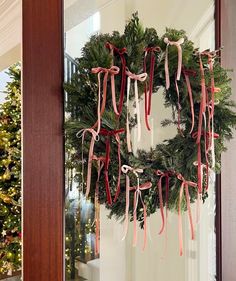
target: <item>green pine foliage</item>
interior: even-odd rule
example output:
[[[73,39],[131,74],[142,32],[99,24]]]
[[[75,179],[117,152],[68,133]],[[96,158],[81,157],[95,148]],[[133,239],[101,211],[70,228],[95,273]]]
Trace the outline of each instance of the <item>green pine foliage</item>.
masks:
[[[11,81],[7,83],[5,92],[6,94],[6,99],[4,103],[0,105],[0,275],[6,273],[10,274],[14,271],[20,270],[21,266],[21,209],[20,205],[21,195],[21,90],[20,79],[21,73],[19,63],[9,68],[8,73],[11,78]]]
[[[169,57],[170,89],[165,91],[165,73],[164,68],[166,45],[163,38],[167,37],[174,42],[182,37],[186,40],[182,43],[183,59],[183,67],[196,72],[195,78],[190,76],[190,80],[193,94],[195,117],[194,133],[197,131],[201,92],[201,80],[198,51],[187,37],[184,30],[166,29],[166,33],[162,36],[158,36],[156,30],[152,28],[144,28],[139,21],[138,15],[134,14],[126,26],[123,35],[116,31],[111,34],[105,34],[93,35],[85,45],[82,51],[82,57],[76,59],[78,64],[78,72],[74,76],[71,82],[64,86],[68,94],[68,102],[65,109],[69,114],[69,118],[65,124],[67,141],[74,153],[69,161],[77,171],[76,179],[81,184],[83,175],[86,178],[86,162],[84,166],[85,175],[80,174],[82,170],[81,157],[82,146],[81,141],[75,134],[82,129],[89,128],[97,121],[97,95],[98,89],[97,76],[91,73],[91,68],[100,66],[108,69],[111,65],[112,58],[105,46],[107,41],[119,48],[125,47],[128,51],[125,55],[127,66],[132,73],[143,73],[144,48],[159,46],[161,51],[155,52],[156,60],[154,72],[154,93],[161,87],[165,100],[165,106],[173,109],[173,120],[163,120],[162,125],[177,124],[177,97],[175,83],[178,56],[176,46],[170,46],[168,51]],[[135,155],[127,152],[125,134],[121,135],[121,152],[122,164],[144,169],[144,173],[140,177],[141,184],[147,181],[152,181],[152,188],[142,192],[148,215],[154,213],[159,207],[160,202],[156,187],[159,177],[153,172],[158,169],[164,171],[171,171],[182,174],[186,180],[197,182],[197,168],[192,163],[197,160],[197,148],[196,141],[189,133],[191,126],[191,111],[185,79],[182,75],[178,84],[180,93],[181,115],[181,126],[183,130],[183,136],[179,133],[172,139],[167,140],[148,152],[141,150]],[[231,94],[230,79],[227,71],[220,66],[219,57],[215,57],[214,62],[214,68],[215,86],[221,89],[221,92],[215,94],[215,98],[219,103],[215,105],[214,127],[215,132],[219,134],[219,138],[215,140],[216,164],[216,172],[220,171],[221,162],[220,158],[221,154],[226,148],[225,142],[232,138],[232,134],[236,124],[235,104],[231,101]],[[125,211],[125,175],[121,179],[121,193],[117,201],[110,206],[106,205],[106,196],[103,172],[100,178],[100,203],[105,205],[111,210],[110,215],[123,220]],[[108,93],[106,110],[102,118],[102,127],[110,130],[125,128],[126,110],[123,106],[122,116],[118,121],[111,106],[110,84],[108,80]],[[114,197],[116,189],[118,167],[117,158],[117,144],[114,138],[111,138],[111,161],[109,167],[109,183]],[[178,205],[179,192],[181,183],[176,177],[171,177],[168,204],[169,209],[176,210]],[[96,142],[94,153],[98,156],[105,155],[105,138],[101,136],[100,141]],[[97,164],[94,160],[92,171],[92,183],[90,197],[94,196],[95,185],[97,174]],[[205,73],[206,85],[210,87],[210,74],[206,56],[202,57]],[[83,146],[84,159],[88,160],[88,153],[91,137],[88,133]],[[197,199],[197,188],[189,188],[192,203]],[[141,202],[138,208],[138,219],[142,226],[143,218],[143,212]],[[121,82],[121,73],[116,78],[116,93],[119,93]],[[114,65],[121,67],[120,55],[114,54]],[[131,186],[136,185],[136,178],[131,175]],[[139,93],[143,92],[144,85],[139,82]],[[132,221],[133,206],[130,204],[130,217]],[[203,199],[207,198],[207,190],[203,189]],[[134,95],[131,91],[131,103],[134,102]],[[185,198],[181,208],[186,209]],[[135,125],[135,118],[131,119],[131,124]],[[204,152],[204,142],[202,141],[201,146]],[[202,154],[202,161],[205,162],[205,156]],[[165,200],[165,191],[163,187],[163,197]],[[151,66],[147,65],[147,73]],[[131,191],[131,203],[133,196]]]

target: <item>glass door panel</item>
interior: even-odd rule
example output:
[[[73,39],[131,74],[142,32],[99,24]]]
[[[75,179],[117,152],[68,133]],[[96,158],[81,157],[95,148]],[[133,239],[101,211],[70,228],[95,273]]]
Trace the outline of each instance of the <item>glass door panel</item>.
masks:
[[[166,90],[163,85],[155,87],[151,97],[152,107],[151,113],[145,112],[145,87],[138,83],[139,99],[139,113],[137,107],[136,93],[131,76],[130,94],[134,101],[126,105],[127,85],[123,89],[125,100],[120,121],[124,126],[120,128],[117,122],[114,104],[109,96],[107,99],[106,110],[101,113],[101,129],[105,128],[95,142],[93,162],[89,197],[85,194],[88,187],[87,174],[89,169],[88,156],[91,145],[89,141],[91,130],[84,135],[84,129],[92,127],[97,118],[96,107],[92,109],[88,106],[98,104],[99,77],[101,92],[101,104],[104,99],[104,72],[98,77],[95,69],[91,77],[92,68],[110,68],[116,61],[120,70],[119,78],[115,78],[116,86],[116,103],[119,113],[120,95],[122,95],[122,70],[124,57],[129,70],[141,74],[145,69],[134,68],[140,57],[135,58],[135,51],[128,48],[123,56],[122,49],[128,46],[121,44],[120,34],[123,34],[128,23],[138,17],[143,27],[133,27],[137,36],[147,28],[154,28],[146,33],[150,36],[150,46],[156,45],[152,40],[161,38],[168,27],[167,34],[175,33],[172,38],[179,39],[177,31],[185,30],[188,37],[200,51],[208,49],[214,50],[215,43],[214,18],[214,0],[190,1],[185,0],[167,1],[121,1],[115,0],[111,1],[101,0],[93,1],[65,0],[65,106],[65,128],[66,132],[65,147],[66,162],[65,167],[66,177],[65,248],[66,280],[112,281],[149,280],[189,280],[193,281],[208,280],[215,280],[216,270],[215,217],[215,197],[214,193],[215,175],[211,173],[206,203],[202,204],[196,198],[191,206],[194,219],[195,239],[191,240],[188,211],[182,214],[182,226],[183,256],[180,256],[179,226],[180,218],[177,211],[169,212],[165,232],[158,236],[162,223],[160,208],[148,216],[144,223],[144,218],[138,219],[142,226],[146,225],[146,247],[142,252],[144,229],[137,227],[137,246],[133,248],[134,217],[126,223],[125,210],[127,203],[125,199],[125,174],[121,174],[120,187],[123,192],[123,203],[117,203],[117,207],[111,217],[111,209],[107,195],[103,190],[96,192],[97,171],[101,171],[100,181],[106,182],[102,186],[110,187],[112,200],[114,200],[118,178],[119,144],[121,145],[121,165],[135,162],[130,155],[137,156],[140,150],[145,152],[141,168],[148,164],[148,157],[154,157],[150,153],[166,140],[174,138],[178,132],[178,107],[175,113],[175,122],[163,127],[172,117],[172,106],[164,107]],[[122,129],[121,135],[126,129],[126,115],[129,111],[129,127],[131,131],[132,154],[127,153],[126,140],[118,133],[114,133],[113,123],[117,124],[116,129]],[[96,41],[97,35],[113,33],[113,45],[117,42],[120,53],[112,60],[115,51],[108,43],[105,47],[107,35],[99,38],[105,42],[103,48]],[[158,55],[160,70],[164,74],[166,45],[162,39],[161,47],[162,55]],[[147,78],[150,83],[150,53],[146,57]],[[130,33],[130,38],[126,38],[126,44],[131,45],[137,38]],[[110,85],[112,78],[108,78],[107,95],[111,95],[113,89]],[[144,216],[144,205],[139,201],[136,206]],[[178,52],[171,47],[169,51],[175,53],[175,67],[178,68],[177,61]],[[139,52],[144,46],[138,42],[132,46]],[[138,171],[130,178],[134,185]],[[183,65],[186,60],[184,46],[183,48]],[[108,152],[109,148],[112,156],[107,163]],[[200,215],[199,223],[195,223],[198,211]],[[170,73],[172,57],[170,52],[169,57]],[[124,240],[124,232],[128,225],[128,231]],[[100,138],[104,145],[97,146]],[[108,178],[102,173],[107,170]],[[143,61],[147,49],[143,51]],[[97,132],[98,125],[92,128]],[[146,205],[147,200],[140,197]],[[110,167],[104,168],[109,161]],[[157,83],[154,75],[153,84]],[[148,125],[144,120],[148,117]],[[130,64],[133,58],[134,63]]]

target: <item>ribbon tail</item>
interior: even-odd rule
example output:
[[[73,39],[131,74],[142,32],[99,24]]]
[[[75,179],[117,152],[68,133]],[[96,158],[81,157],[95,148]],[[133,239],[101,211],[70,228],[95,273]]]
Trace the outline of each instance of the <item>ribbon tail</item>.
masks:
[[[189,220],[191,232],[191,238],[193,241],[195,237],[194,233],[194,229],[192,215],[190,203],[190,198],[189,193],[188,186],[187,183],[185,186],[185,190],[186,200],[188,212]]]
[[[162,191],[162,177],[164,176],[161,176],[160,180],[159,178],[158,186],[159,198],[160,206],[160,210],[162,222],[161,228],[159,232],[159,234],[162,234],[163,230],[164,232],[165,225],[164,210],[163,202]]]
[[[192,124],[191,128],[189,133],[191,134],[194,128],[194,127],[195,123],[194,125],[195,120],[193,119],[195,119],[194,112],[194,107],[193,98],[191,86],[190,81],[188,75],[185,74],[184,77],[185,75],[185,79],[187,87],[190,103],[191,110]]]
[[[122,111],[124,100],[125,86],[126,78],[125,71],[126,67],[126,63],[125,59],[123,55],[121,55],[122,69],[121,86],[120,98],[119,105],[119,114],[120,116]]]
[[[120,186],[121,170],[121,163],[120,148],[120,139],[118,134],[117,133],[116,137],[118,153],[118,167],[119,171],[118,172],[117,187],[115,196],[114,201],[115,202],[116,202],[120,193]]]
[[[183,254],[183,234],[182,223],[181,206],[183,193],[184,183],[181,184],[181,185],[179,197],[178,212],[178,225],[179,241],[179,251],[181,257]]]
[[[124,235],[122,239],[123,241],[126,237],[128,232],[129,214],[129,200],[130,184],[130,180],[128,175],[126,175],[126,205],[125,214],[124,231]]]
[[[147,241],[147,211],[146,206],[143,201],[142,199],[143,210],[144,214],[144,237],[143,246],[142,250],[144,251],[146,247]]]
[[[165,73],[166,85],[166,89],[168,90],[170,86],[170,80],[169,73],[168,58],[168,43],[166,47],[165,62]]]
[[[139,102],[138,91],[138,87],[137,80],[135,80],[135,98],[136,108],[137,120],[138,136],[138,141],[142,140],[141,139],[141,126],[140,113]]]
[[[148,130],[148,131],[152,130],[150,128],[149,122],[148,107],[147,109],[148,105],[148,100],[147,102],[148,96],[147,90],[145,87],[145,121],[146,127]]]
[[[178,43],[177,47],[178,51],[178,65],[177,74],[177,78],[178,82],[180,80],[182,65],[182,49],[180,45]]]
[[[127,109],[126,124],[126,130],[127,146],[128,152],[132,152],[131,143],[130,129],[129,126],[129,101],[130,85],[130,79],[128,76],[127,85]]]
[[[119,116],[119,113],[117,109],[116,101],[115,86],[115,77],[113,73],[111,76],[111,86],[112,98],[113,108],[116,115]]]
[[[134,196],[134,200],[133,205],[134,203],[133,219],[133,246],[136,247],[137,243],[137,207],[138,203],[137,192],[135,192]]]
[[[112,200],[110,190],[109,182],[108,171],[110,159],[110,143],[109,136],[106,141],[106,152],[105,167],[104,171],[105,177],[105,184],[107,199],[108,204],[110,205],[112,204]]]
[[[181,121],[181,110],[180,99],[180,95],[178,85],[177,79],[175,79],[175,84],[177,95],[178,100],[177,104],[178,110],[178,128],[179,132],[183,137],[183,133],[180,125]]]
[[[151,54],[150,72],[150,76],[149,87],[149,97],[148,101],[149,99],[148,108],[148,115],[150,115],[151,111],[151,100],[152,96],[153,84],[154,71],[155,61],[155,56],[153,52]]]
[[[92,138],[90,143],[89,154],[88,162],[87,175],[86,192],[86,196],[87,198],[90,192],[91,178],[92,163],[93,157],[93,153],[95,141],[93,137]]]

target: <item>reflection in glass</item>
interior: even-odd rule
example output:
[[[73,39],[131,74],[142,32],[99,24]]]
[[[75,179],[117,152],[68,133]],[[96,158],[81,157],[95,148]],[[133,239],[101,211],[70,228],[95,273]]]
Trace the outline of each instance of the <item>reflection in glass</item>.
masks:
[[[164,259],[163,252],[166,237],[158,237],[154,225],[160,225],[160,217],[154,214],[148,220],[149,226],[149,242],[144,254],[140,251],[142,240],[136,249],[132,247],[132,231],[129,232],[126,240],[122,241],[124,226],[114,219],[108,219],[109,212],[102,205],[99,209],[92,201],[85,199],[82,182],[84,176],[81,172],[81,139],[78,139],[78,148],[73,147],[71,139],[66,139],[66,266],[67,280],[95,280],[110,281],[147,280],[154,281],[160,278],[165,281],[178,279],[195,281],[206,280],[215,280],[215,246],[214,213],[215,200],[214,195],[214,174],[211,178],[211,186],[207,203],[202,206],[201,222],[198,224],[196,241],[190,241],[187,216],[183,220],[185,247],[184,257],[178,256],[177,214],[169,214],[167,249]],[[150,0],[148,4],[144,1],[108,1],[104,0],[88,1],[84,4],[79,0],[73,1],[65,0],[65,114],[66,120],[71,119],[78,123],[80,121],[76,119],[77,105],[71,101],[71,96],[80,95],[76,91],[78,59],[81,55],[81,49],[88,40],[90,36],[96,33],[111,33],[114,29],[122,33],[126,22],[134,12],[138,11],[141,20],[145,26],[156,28],[161,35],[164,31],[166,26],[186,30],[189,37],[201,50],[208,49],[214,49],[214,4],[212,0],[195,2],[191,1],[160,1]],[[162,95],[153,94],[153,102],[156,112],[152,114],[150,121],[152,128],[151,136],[142,129],[143,135],[141,146],[135,139],[135,131],[133,138],[134,149],[140,148],[147,149],[168,138],[173,137],[173,128],[161,128],[160,120],[168,118],[170,112],[164,108]],[[100,216],[100,255],[96,254],[96,220]],[[138,235],[142,238],[142,231],[138,230]],[[177,12],[181,6],[181,16]]]

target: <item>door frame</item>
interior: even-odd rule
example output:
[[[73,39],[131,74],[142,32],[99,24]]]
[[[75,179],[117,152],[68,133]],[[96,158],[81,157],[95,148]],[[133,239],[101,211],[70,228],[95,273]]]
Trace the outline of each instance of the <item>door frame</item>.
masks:
[[[23,24],[23,45],[22,49],[23,63],[23,95],[22,99],[23,109],[22,119],[23,129],[23,281],[64,281],[64,154],[63,119],[64,114],[63,105],[63,43],[63,0],[42,0],[38,1],[22,0]]]

